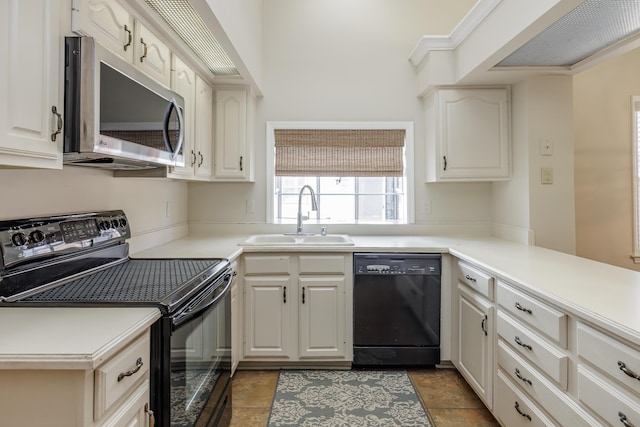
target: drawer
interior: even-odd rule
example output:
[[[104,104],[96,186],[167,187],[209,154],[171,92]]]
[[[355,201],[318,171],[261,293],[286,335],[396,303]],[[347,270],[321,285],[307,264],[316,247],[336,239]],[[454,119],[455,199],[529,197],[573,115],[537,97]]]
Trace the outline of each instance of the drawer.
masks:
[[[252,255],[244,257],[244,274],[290,274],[290,257],[285,255]]]
[[[500,310],[498,312],[497,330],[498,334],[504,341],[509,343],[515,351],[526,359],[530,361],[556,382],[563,390],[567,390],[568,356],[564,353],[530,330]]]
[[[458,263],[458,277],[461,283],[463,283],[472,289],[488,298],[489,300],[494,301],[494,277],[464,262],[460,261]]]
[[[586,368],[584,365],[578,365],[578,398],[582,402],[604,420],[611,425],[623,425],[640,426],[640,398],[637,396],[632,396],[629,392],[625,391]]]
[[[345,274],[346,266],[346,260],[344,255],[301,255],[299,258],[299,274]]]
[[[497,300],[500,306],[512,314],[512,315],[538,330],[557,343],[563,348],[567,348],[567,315],[519,291],[512,288],[504,282],[498,281],[497,288]]]
[[[601,371],[640,394],[640,359],[640,352],[584,324],[578,323],[577,328],[577,352],[580,357],[585,360]]]
[[[140,381],[148,377],[150,362],[150,342],[149,333],[145,334],[126,347],[119,353],[97,368],[94,373],[94,419],[98,420],[110,409],[112,405],[125,395],[129,394]]]
[[[510,427],[531,427],[556,426],[541,409],[520,390],[504,375],[502,371],[498,371],[497,378],[495,400],[496,404],[494,409],[496,417],[501,421],[502,425]]]
[[[499,340],[498,347],[498,364],[503,373],[510,378],[513,383],[517,384],[552,417],[563,426],[600,426],[601,423],[593,419],[566,394],[555,386],[533,367],[527,363],[519,356],[503,341]]]

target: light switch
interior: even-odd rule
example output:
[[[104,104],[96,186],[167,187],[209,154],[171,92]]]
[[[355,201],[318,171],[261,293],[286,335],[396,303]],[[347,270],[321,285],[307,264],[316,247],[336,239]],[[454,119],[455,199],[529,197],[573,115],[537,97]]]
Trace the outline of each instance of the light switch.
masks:
[[[542,168],[541,169],[541,183],[544,184],[553,184],[553,168],[549,167],[544,167]]]

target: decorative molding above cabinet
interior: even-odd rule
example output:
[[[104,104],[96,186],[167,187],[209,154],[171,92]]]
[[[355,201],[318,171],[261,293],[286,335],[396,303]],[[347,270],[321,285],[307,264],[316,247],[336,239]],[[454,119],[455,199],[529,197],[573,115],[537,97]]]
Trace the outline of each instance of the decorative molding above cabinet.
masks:
[[[424,98],[426,121],[426,182],[496,181],[507,180],[511,178],[510,121],[510,89],[506,87],[492,87],[488,88],[437,88]]]

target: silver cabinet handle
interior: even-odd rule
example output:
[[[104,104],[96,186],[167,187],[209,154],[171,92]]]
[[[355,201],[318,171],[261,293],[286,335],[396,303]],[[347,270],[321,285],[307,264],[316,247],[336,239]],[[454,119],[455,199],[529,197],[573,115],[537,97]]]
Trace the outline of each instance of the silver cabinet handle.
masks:
[[[627,418],[625,414],[621,412],[618,412],[619,419],[622,424],[627,427],[634,427],[634,424],[633,424],[627,420]]]
[[[136,362],[136,366],[133,369],[119,374],[117,378],[118,382],[122,380],[126,377],[131,376],[138,372],[141,368],[143,364],[142,358],[138,358]]]
[[[477,280],[473,277],[467,274],[466,276],[465,274],[465,279],[466,279],[475,283],[476,281]]]
[[[618,361],[618,366],[621,371],[626,375],[637,380],[640,380],[640,375],[636,373],[628,368],[627,368],[625,363],[621,361]]]
[[[527,344],[524,344],[517,335],[514,340],[518,345],[523,347],[531,351],[532,350],[532,346]]]
[[[57,108],[56,106],[52,106],[52,112],[57,118],[57,127],[56,131],[51,134],[51,141],[55,142],[57,138],[57,136],[61,133],[63,126],[62,114],[58,113]]]
[[[531,416],[527,414],[520,409],[519,404],[516,400],[515,403],[514,407],[518,413],[522,416],[526,418],[530,421],[532,420]]]
[[[127,39],[127,43],[123,46],[125,52],[126,50],[127,52],[128,47],[131,46],[132,42],[132,31],[129,29],[128,28],[126,24],[124,26],[124,31],[127,32],[128,35]]]
[[[532,385],[532,381],[522,376],[518,368],[515,369],[515,374],[517,378],[524,382],[529,383],[527,384]]]
[[[144,409],[147,414],[148,414],[149,422],[149,427],[154,427],[155,425],[155,419],[154,412],[149,408],[149,404],[147,403],[146,402]]]
[[[143,46],[144,50],[143,49],[143,54],[140,58],[140,62],[143,62],[147,55],[148,50],[147,45],[144,41],[143,38],[140,38],[140,42]]]
[[[486,329],[486,323],[488,319],[488,315],[484,315],[484,317],[481,323],[481,328],[484,333],[485,337],[486,335],[487,337],[488,333]]]
[[[515,305],[516,308],[521,311],[525,312],[529,314],[532,314],[532,310],[524,307],[518,302],[516,302]]]

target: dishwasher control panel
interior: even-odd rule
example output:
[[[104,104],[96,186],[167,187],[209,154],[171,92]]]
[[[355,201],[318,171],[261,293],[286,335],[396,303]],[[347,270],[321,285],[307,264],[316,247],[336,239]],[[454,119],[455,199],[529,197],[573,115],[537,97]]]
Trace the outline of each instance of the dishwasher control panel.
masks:
[[[356,253],[354,256],[354,272],[357,276],[365,274],[372,275],[440,275],[441,267],[441,254],[417,254],[413,253],[409,254],[397,253],[392,254],[386,253]]]

